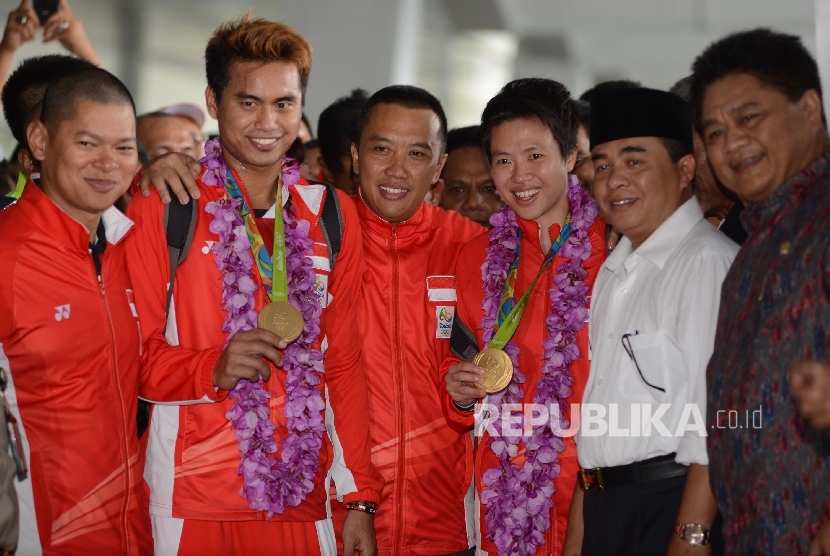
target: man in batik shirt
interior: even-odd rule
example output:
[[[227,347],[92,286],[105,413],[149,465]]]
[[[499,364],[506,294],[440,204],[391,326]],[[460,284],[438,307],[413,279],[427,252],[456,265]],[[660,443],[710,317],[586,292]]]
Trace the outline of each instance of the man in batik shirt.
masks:
[[[714,493],[723,516],[727,553],[756,554],[805,554],[815,536],[830,536],[830,450],[827,437],[798,414],[790,394],[789,370],[793,365],[830,360],[830,280],[828,272],[830,205],[830,153],[817,66],[798,38],[760,29],[727,37],[709,47],[693,64],[692,96],[695,124],[703,138],[709,160],[720,183],[749,201],[741,220],[749,235],[724,281],[714,352],[707,371],[710,471]],[[822,554],[817,544],[809,554]]]

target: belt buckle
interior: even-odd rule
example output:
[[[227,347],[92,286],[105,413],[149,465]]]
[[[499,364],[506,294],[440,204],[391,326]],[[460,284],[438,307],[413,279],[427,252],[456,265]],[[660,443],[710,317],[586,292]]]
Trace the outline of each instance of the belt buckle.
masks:
[[[579,485],[582,490],[585,491],[589,490],[593,485],[600,490],[603,490],[605,486],[600,467],[592,469],[580,469],[577,476]]]

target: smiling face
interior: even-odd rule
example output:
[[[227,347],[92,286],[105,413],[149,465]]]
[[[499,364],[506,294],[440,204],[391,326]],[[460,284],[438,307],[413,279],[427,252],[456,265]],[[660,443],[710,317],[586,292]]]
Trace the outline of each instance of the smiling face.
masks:
[[[297,136],[302,116],[302,90],[299,72],[295,64],[283,62],[236,62],[230,67],[228,84],[218,101],[213,90],[209,86],[206,92],[206,102],[210,115],[217,120],[225,156],[231,167],[257,170],[268,170],[281,164],[282,158]]]
[[[824,147],[823,137],[824,132],[821,120],[821,101],[815,90],[807,90],[799,101],[792,102],[781,92],[764,83],[754,76],[746,73],[735,73],[719,79],[706,89],[701,108],[701,133],[709,160],[716,175],[723,185],[745,199],[755,202],[762,202],[818,155]]]
[[[410,109],[394,104],[381,103],[373,107],[359,139],[359,145],[351,144],[353,163],[360,179],[360,192],[364,201],[373,213],[390,223],[402,222],[414,215],[430,188],[439,178],[447,155],[442,155],[441,126],[438,115],[427,109]]]
[[[30,124],[28,138],[33,155],[40,163],[42,189],[58,206],[93,232],[101,213],[108,208],[128,189],[138,165],[135,131],[135,114],[132,106],[125,104],[102,104],[84,99],[78,102],[73,117],[60,122],[51,133],[43,123],[35,121]]]
[[[468,218],[486,226],[489,225],[489,217],[504,205],[495,187],[484,153],[480,147],[473,146],[455,148],[448,156],[442,175],[444,186],[443,192],[439,206],[448,210],[455,210]]]
[[[541,227],[546,230],[554,223],[562,223],[569,210],[567,191],[568,174],[573,168],[576,157],[576,148],[563,160],[560,148],[551,131],[537,118],[511,120],[494,126],[491,132],[490,141],[493,180],[501,197],[521,219],[538,221]]]
[[[595,172],[593,191],[600,212],[607,223],[631,241],[635,249],[647,239],[689,196],[688,188],[694,176],[695,168],[694,155],[688,154],[673,164],[667,150],[660,139],[653,137],[638,137],[621,139],[600,144],[592,149],[592,156]]]

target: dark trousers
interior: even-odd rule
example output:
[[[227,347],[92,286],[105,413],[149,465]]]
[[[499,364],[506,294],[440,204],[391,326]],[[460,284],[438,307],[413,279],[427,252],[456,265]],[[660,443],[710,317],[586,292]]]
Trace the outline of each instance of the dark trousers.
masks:
[[[584,493],[583,515],[584,521],[584,533],[582,556],[664,556],[672,537],[686,480],[685,475],[638,485],[634,484],[600,490],[593,488]],[[712,528],[712,556],[723,555],[720,515]]]

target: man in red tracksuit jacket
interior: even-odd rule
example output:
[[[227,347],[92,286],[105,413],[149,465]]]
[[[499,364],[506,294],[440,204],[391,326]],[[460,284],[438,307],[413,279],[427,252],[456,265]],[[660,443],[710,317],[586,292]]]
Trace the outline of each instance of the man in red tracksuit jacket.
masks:
[[[156,404],[151,418],[146,475],[151,490],[150,509],[157,554],[334,554],[334,536],[328,507],[328,487],[333,478],[343,502],[351,507],[343,531],[344,544],[366,555],[376,554],[371,511],[378,501],[382,485],[369,460],[368,411],[356,308],[359,306],[361,237],[353,204],[345,195],[341,199],[343,239],[335,270],[329,267],[326,241],[318,221],[325,202],[326,187],[292,179],[295,170],[283,163],[284,154],[296,137],[312,54],[307,41],[285,25],[260,19],[242,19],[219,26],[207,46],[207,109],[219,121],[220,139],[212,142],[199,180],[199,197],[191,254],[178,266],[168,320],[164,314],[170,270],[160,197],[134,197],[129,212],[141,227],[129,242],[128,263],[133,279],[146,349],[142,359],[143,380],[139,391],[149,401],[190,400],[176,405]],[[266,249],[279,269],[277,255],[273,252],[276,209],[289,215],[284,223],[289,299],[295,305],[300,302],[305,320],[303,335],[311,345],[293,351],[285,339],[250,323],[269,301],[260,259]],[[228,419],[236,412],[234,399],[228,398],[240,380],[264,380],[261,387],[271,399],[261,398],[244,419]],[[278,452],[266,457],[265,471],[255,450],[240,466],[240,451],[267,445],[274,438]],[[281,507],[260,505],[267,488],[275,496],[304,489]],[[287,366],[291,360],[314,369],[298,379]],[[328,436],[293,436],[324,422]],[[291,258],[296,242],[311,240],[304,256]],[[296,463],[269,471],[266,460]],[[307,282],[300,271],[306,264],[315,280]],[[246,442],[252,433],[263,437],[254,443]],[[251,229],[263,240],[259,250]],[[319,317],[319,329],[308,328]],[[248,499],[239,496],[244,484]]]
[[[446,120],[440,102],[425,90],[408,86],[391,86],[374,93],[362,109],[356,141],[352,146],[353,163],[361,182],[357,207],[362,226],[365,267],[359,318],[362,326],[369,398],[372,461],[384,477],[385,486],[375,523],[380,554],[411,555],[444,555],[465,552],[472,542],[470,505],[464,506],[471,482],[472,456],[469,433],[460,434],[447,426],[442,410],[438,369],[449,352],[449,338],[455,311],[457,291],[454,269],[461,246],[485,229],[457,213],[427,205],[422,199],[438,180],[445,160]]]
[[[507,206],[490,217],[494,228],[466,245],[459,255],[457,274],[459,297],[455,319],[468,328],[473,353],[486,348],[509,286],[516,306],[542,268],[547,255],[554,255],[549,265],[542,270],[510,343],[502,349],[512,358],[513,376],[505,385],[485,398],[483,369],[454,355],[441,366],[446,385],[444,400],[447,419],[457,431],[470,431],[476,422],[475,485],[480,514],[480,554],[508,553],[523,556],[561,555],[568,523],[569,510],[579,468],[573,438],[559,430],[563,423],[553,421],[555,410],[568,421],[579,419],[570,412],[569,404],[580,401],[589,372],[588,309],[590,290],[605,258],[605,224],[596,216],[596,205],[569,175],[576,158],[576,108],[564,86],[544,78],[510,82],[488,104],[482,115],[482,131],[495,185]],[[557,252],[558,240],[572,230]],[[541,405],[550,416],[542,418]],[[477,424],[473,412],[480,408]]]
[[[20,504],[20,537],[17,554],[151,554],[153,550],[136,424],[141,339],[132,289],[126,270],[124,242],[133,233],[132,222],[111,205],[127,189],[138,162],[135,135],[135,111],[129,92],[114,76],[99,68],[79,70],[59,78],[46,89],[41,118],[28,127],[28,144],[41,169],[40,184],[28,183],[19,202],[0,213],[0,364],[8,381],[5,395],[18,428],[22,462],[29,469],[27,478],[15,484]]]

